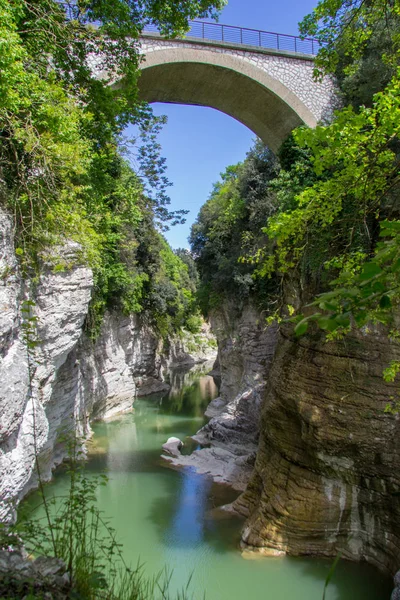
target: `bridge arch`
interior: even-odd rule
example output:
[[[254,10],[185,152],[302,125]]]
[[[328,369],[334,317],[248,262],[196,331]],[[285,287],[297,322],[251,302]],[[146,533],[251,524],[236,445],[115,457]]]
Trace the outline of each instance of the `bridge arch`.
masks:
[[[145,56],[141,64],[141,76],[139,82],[139,90],[140,98],[148,102],[164,102],[206,106],[214,108],[229,115],[244,124],[264,141],[275,152],[292,129],[304,123],[312,128],[317,124],[317,118],[310,108],[284,83],[261,68],[249,62],[237,52],[218,51],[215,47],[209,48],[199,44],[199,48],[188,47],[187,44],[176,42],[166,47],[156,45],[154,49],[146,43],[143,48]]]

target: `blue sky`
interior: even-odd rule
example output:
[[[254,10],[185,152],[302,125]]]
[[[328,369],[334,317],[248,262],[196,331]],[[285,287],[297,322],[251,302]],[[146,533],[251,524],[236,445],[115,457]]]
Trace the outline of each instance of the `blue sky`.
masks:
[[[212,188],[212,184],[218,180],[220,174],[228,165],[236,163],[244,159],[255,137],[253,133],[240,123],[228,116],[211,108],[155,103],[153,109],[156,115],[167,115],[168,121],[159,137],[162,148],[162,154],[167,160],[167,176],[174,186],[168,189],[171,200],[170,210],[184,208],[190,210],[185,225],[174,226],[165,236],[173,248],[188,247],[187,239],[191,225],[195,220],[201,205],[207,200]],[[222,12],[219,22],[227,24],[281,33],[298,34],[298,22],[316,6],[318,0],[228,0],[228,4]]]

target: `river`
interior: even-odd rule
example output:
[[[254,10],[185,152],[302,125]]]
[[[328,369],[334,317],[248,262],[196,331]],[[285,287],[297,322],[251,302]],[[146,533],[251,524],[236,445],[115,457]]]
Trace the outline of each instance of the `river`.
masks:
[[[97,490],[98,505],[111,520],[119,542],[123,543],[125,560],[136,565],[139,559],[149,574],[157,572],[166,565],[173,570],[172,590],[182,588],[192,573],[190,590],[196,600],[202,599],[205,592],[206,600],[322,600],[324,582],[332,562],[318,559],[281,558],[243,558],[239,547],[240,533],[243,521],[215,508],[234,499],[238,494],[226,486],[215,484],[206,476],[198,475],[190,469],[172,470],[160,457],[162,444],[172,435],[185,441],[184,453],[192,451],[196,446],[187,436],[193,435],[205,422],[203,415],[207,405],[219,393],[214,381],[203,369],[179,370],[170,371],[171,391],[166,394],[157,394],[135,401],[135,411],[110,421],[93,424],[94,434],[90,447],[86,470],[91,474],[106,473],[109,479],[108,485]],[[341,561],[328,588],[326,600],[382,600],[390,597],[390,581],[368,566]],[[48,495],[62,495],[68,483],[62,468],[57,470],[53,481],[45,487]],[[33,494],[25,503],[34,506],[37,499]]]

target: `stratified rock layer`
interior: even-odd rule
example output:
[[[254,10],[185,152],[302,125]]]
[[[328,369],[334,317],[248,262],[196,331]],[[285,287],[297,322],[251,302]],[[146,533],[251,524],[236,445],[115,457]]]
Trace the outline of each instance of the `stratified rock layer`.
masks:
[[[386,406],[398,397],[398,383],[384,383],[381,373],[390,361],[400,359],[399,343],[389,342],[387,335],[377,328],[353,333],[340,342],[325,343],[320,336],[295,339],[288,327],[281,330],[263,407],[260,440],[254,473],[246,491],[236,502],[236,509],[249,517],[243,532],[243,542],[255,548],[267,547],[297,555],[307,554],[333,556],[340,550],[346,558],[363,559],[392,572],[398,570],[400,553],[400,418],[385,411]]]
[[[88,433],[85,409],[77,397],[70,403],[71,394],[55,406],[53,400],[60,372],[82,335],[82,328],[87,312],[93,281],[91,270],[75,262],[78,245],[71,243],[62,248],[63,258],[75,266],[63,272],[54,272],[51,265],[43,265],[43,273],[34,290],[20,276],[14,253],[12,218],[0,208],[0,258],[2,273],[0,298],[1,304],[0,322],[1,340],[0,371],[0,407],[1,415],[0,450],[0,520],[7,520],[13,517],[15,504],[21,496],[35,484],[34,468],[36,455],[44,478],[48,478],[52,466],[57,462],[56,441],[60,435],[60,427],[74,428],[79,435]],[[27,324],[34,322],[28,319],[35,318],[36,332],[31,340],[37,344],[33,356],[31,351],[31,368],[28,367],[28,354],[23,323],[23,313]],[[23,301],[28,298],[35,301],[33,306],[24,307]],[[72,390],[77,384],[71,379],[68,384]]]

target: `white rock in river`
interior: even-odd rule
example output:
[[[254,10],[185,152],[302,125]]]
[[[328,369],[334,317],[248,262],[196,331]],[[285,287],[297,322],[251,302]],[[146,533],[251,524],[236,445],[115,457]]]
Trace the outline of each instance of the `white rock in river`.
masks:
[[[183,446],[184,445],[182,441],[178,438],[176,437],[170,437],[167,441],[162,447],[165,452],[173,456],[180,456],[180,450]]]

